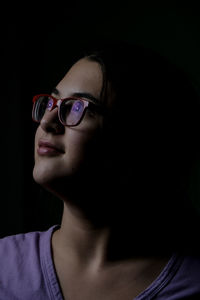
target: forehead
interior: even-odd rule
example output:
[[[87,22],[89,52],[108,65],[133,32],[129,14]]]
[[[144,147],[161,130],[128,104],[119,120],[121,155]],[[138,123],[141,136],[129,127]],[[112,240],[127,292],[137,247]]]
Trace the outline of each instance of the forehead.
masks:
[[[61,97],[67,97],[75,93],[80,92],[86,92],[92,94],[95,98],[100,98],[103,82],[103,76],[100,65],[97,62],[91,61],[85,58],[83,58],[75,63],[69,70],[63,78],[58,84],[56,88],[58,89]]]

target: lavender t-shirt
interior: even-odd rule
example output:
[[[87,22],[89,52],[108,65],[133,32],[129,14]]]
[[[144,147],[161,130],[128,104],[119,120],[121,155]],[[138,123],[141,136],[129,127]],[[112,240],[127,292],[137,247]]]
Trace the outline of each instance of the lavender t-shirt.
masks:
[[[18,234],[0,239],[0,300],[45,300],[50,299],[59,300],[63,300],[62,294],[56,274],[52,258],[51,243],[51,238],[53,231],[57,229],[60,225],[54,225],[46,231],[40,232],[32,232],[24,234]],[[157,300],[200,299],[200,257],[184,257],[174,254],[156,280],[144,291],[133,300],[148,300],[152,299]]]

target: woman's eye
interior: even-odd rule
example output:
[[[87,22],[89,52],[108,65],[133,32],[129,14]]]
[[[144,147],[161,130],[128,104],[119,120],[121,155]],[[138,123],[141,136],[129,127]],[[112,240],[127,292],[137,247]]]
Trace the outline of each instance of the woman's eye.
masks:
[[[74,103],[72,107],[72,111],[74,112],[78,112],[83,110],[83,103],[81,101],[78,101],[74,102]]]
[[[49,110],[51,110],[51,109],[53,106],[53,99],[49,98],[47,104],[46,108]]]

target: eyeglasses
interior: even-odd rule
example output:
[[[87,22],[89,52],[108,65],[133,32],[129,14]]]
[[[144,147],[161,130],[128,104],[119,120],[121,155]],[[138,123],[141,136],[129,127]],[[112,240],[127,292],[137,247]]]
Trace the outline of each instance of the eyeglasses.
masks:
[[[40,122],[47,111],[51,111],[56,107],[58,107],[58,116],[61,123],[65,126],[77,126],[81,121],[85,113],[86,108],[88,108],[88,106],[92,106],[97,108],[101,106],[95,104],[90,101],[89,101],[82,99],[73,97],[62,99],[58,99],[48,94],[40,94],[33,97],[33,104],[32,115],[33,121],[38,122]]]

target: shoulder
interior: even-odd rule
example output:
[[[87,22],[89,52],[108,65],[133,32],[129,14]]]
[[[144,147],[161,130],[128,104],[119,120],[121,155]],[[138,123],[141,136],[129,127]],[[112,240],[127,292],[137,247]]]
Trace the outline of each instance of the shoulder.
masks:
[[[18,234],[5,237],[0,239],[0,262],[1,266],[7,265],[7,267],[12,264],[12,269],[15,265],[20,266],[24,266],[26,262],[30,259],[35,262],[39,260],[39,256],[41,248],[41,244],[43,239],[48,239],[50,238],[53,227],[52,227],[46,231],[38,231]]]
[[[178,273],[177,274],[178,276],[182,278],[186,277],[187,278],[187,282],[192,284],[198,283],[198,288],[200,292],[200,255],[194,254],[194,255],[183,256],[183,260]]]
[[[8,259],[8,256],[12,261],[16,256],[20,256],[19,257],[27,252],[31,249],[31,250],[35,250],[39,247],[37,247],[37,242],[38,242],[40,238],[42,233],[40,232],[28,232],[30,233],[25,233],[8,236],[5,237],[0,239],[0,252],[1,262],[3,257],[5,263],[5,259]]]
[[[178,281],[180,281],[184,280],[185,284],[186,282],[191,283],[196,283],[196,282],[200,283],[200,255],[194,254],[192,255],[184,255],[180,256],[180,260],[181,262],[176,274],[175,273],[175,278],[180,280]],[[200,284],[199,286],[199,291],[200,289]]]
[[[178,264],[173,276],[170,281],[166,283],[165,287],[161,290],[156,299],[169,299],[173,300],[182,299],[200,299],[200,255],[185,255],[179,256],[178,260]]]
[[[0,294],[0,298],[9,299],[13,295],[21,297],[27,295],[26,293],[31,290],[40,293],[41,287],[45,285],[43,273],[42,258],[42,251],[47,251],[50,247],[50,243],[51,235],[55,226],[54,226],[45,231],[39,231],[20,234],[5,237],[0,239],[0,287],[1,285]],[[42,299],[38,294],[38,299]]]

